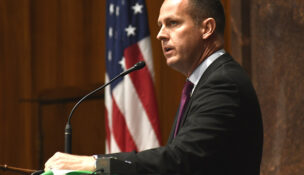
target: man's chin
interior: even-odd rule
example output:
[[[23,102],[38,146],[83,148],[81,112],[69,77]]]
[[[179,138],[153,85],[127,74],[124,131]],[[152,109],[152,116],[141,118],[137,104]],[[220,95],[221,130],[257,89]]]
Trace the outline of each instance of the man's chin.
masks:
[[[184,74],[183,70],[183,66],[177,61],[175,60],[171,60],[167,59],[167,64],[168,66],[176,71],[181,73]]]
[[[167,65],[172,68],[173,68],[173,70],[176,65],[176,60],[171,59],[173,58],[168,58],[166,61]]]
[[[166,57],[166,62],[169,67],[170,65],[170,67],[175,65],[178,64],[178,59],[175,58],[177,57],[170,56],[172,57],[167,58],[169,57]]]

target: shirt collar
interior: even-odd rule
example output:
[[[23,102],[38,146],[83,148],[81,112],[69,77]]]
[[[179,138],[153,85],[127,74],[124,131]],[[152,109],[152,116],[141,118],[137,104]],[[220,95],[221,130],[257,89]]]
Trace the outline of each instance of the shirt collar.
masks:
[[[188,80],[194,84],[194,86],[192,92],[193,92],[201,77],[208,67],[218,58],[222,55],[225,54],[225,50],[223,49],[222,49],[215,52],[204,60],[194,71],[188,78]]]

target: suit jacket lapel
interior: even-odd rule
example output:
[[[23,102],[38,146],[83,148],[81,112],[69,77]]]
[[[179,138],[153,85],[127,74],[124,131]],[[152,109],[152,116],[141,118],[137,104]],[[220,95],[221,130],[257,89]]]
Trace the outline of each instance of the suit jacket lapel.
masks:
[[[199,82],[196,87],[186,107],[186,110],[184,114],[183,115],[182,120],[180,125],[180,129],[181,129],[188,115],[189,109],[190,111],[191,105],[192,103],[194,98],[193,98],[201,85],[205,82],[212,72],[217,71],[215,70],[226,62],[231,60],[232,59],[230,55],[228,54],[224,54],[214,61],[206,70],[200,79]],[[175,129],[176,121],[175,123],[174,127]],[[172,133],[171,134],[172,136]]]
[[[199,88],[200,85],[203,84],[213,71],[214,71],[220,66],[226,62],[232,59],[230,55],[226,53],[227,54],[225,54],[221,56],[217,59],[209,66],[200,79],[198,84],[193,93],[191,98],[190,99],[186,107],[186,110],[184,114],[180,125],[180,129],[181,129],[188,115],[189,110],[191,107],[192,102],[194,98],[192,98],[194,95],[195,97],[196,92]],[[170,134],[168,140],[168,144],[172,142],[174,138],[174,133],[177,121],[177,117],[178,115],[176,115],[174,122],[174,123],[172,126]],[[178,114],[178,112],[176,113]]]

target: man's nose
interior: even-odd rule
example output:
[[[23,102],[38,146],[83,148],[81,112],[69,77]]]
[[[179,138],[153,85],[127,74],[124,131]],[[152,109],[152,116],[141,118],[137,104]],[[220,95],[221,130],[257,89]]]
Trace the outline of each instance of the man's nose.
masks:
[[[158,33],[156,38],[159,40],[163,40],[168,39],[168,35],[164,27],[161,27]]]

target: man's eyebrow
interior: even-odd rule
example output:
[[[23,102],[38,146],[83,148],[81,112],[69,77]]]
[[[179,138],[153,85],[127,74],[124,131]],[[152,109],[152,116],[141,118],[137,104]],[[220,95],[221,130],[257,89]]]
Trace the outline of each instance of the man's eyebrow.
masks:
[[[159,27],[162,26],[162,21],[165,19],[162,19],[158,18],[157,20],[157,24]]]

